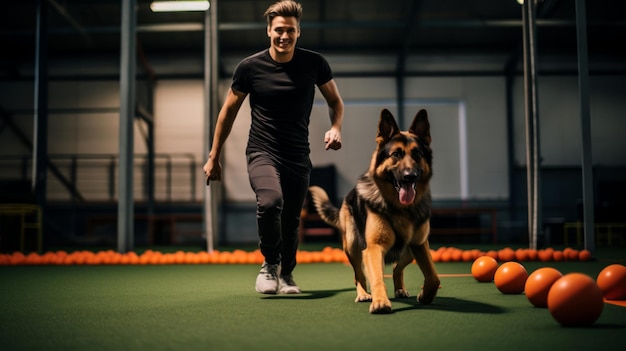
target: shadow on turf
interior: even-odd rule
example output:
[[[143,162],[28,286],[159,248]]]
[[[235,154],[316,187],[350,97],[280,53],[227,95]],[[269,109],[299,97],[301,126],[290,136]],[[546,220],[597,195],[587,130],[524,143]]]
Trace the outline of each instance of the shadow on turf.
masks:
[[[466,313],[499,314],[506,313],[504,309],[488,304],[448,297],[436,297],[432,304],[428,305],[420,304],[415,297],[408,297],[410,298],[394,299],[391,302],[408,304],[410,306],[395,308],[392,307],[392,313],[408,311],[419,309],[435,310],[444,311]]]
[[[617,324],[613,323],[609,324],[610,323],[595,323],[589,326],[564,326],[556,324],[555,325],[556,327],[561,328],[566,328],[571,330],[575,330],[577,329],[581,330],[596,329],[604,329],[608,330],[621,329],[626,329],[626,325]]]
[[[391,300],[396,304],[404,304],[409,306],[393,308],[393,313],[422,309],[446,311],[454,312],[469,313],[498,314],[507,312],[504,309],[488,304],[448,297],[436,297],[434,302],[429,305],[421,305],[414,296],[408,298],[396,298]],[[341,293],[355,290],[352,288],[345,288],[343,289],[306,291],[301,294],[293,295],[267,295],[262,297],[262,299],[294,299],[309,300],[329,298]]]
[[[353,291],[355,288],[344,288],[346,289],[325,290],[305,291],[301,294],[283,295],[279,294],[275,295],[267,295],[261,298],[263,299],[295,299],[310,300],[327,298],[332,297],[340,293],[348,291]]]

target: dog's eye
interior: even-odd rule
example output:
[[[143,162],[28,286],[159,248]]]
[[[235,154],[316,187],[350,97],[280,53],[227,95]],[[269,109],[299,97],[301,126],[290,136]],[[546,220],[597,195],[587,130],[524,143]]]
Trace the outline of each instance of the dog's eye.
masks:
[[[396,158],[402,158],[403,156],[403,151],[401,150],[397,150],[393,152],[392,152],[390,156]]]
[[[423,154],[421,150],[416,148],[411,151],[412,155],[413,158],[417,160],[418,160],[423,157]]]

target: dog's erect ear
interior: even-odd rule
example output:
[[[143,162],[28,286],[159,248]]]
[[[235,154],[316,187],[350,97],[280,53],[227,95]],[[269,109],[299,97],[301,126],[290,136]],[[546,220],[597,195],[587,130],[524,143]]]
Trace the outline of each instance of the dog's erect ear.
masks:
[[[421,109],[416,115],[409,129],[409,132],[418,136],[420,140],[424,141],[429,146],[431,142],[430,127],[426,110]]]
[[[384,108],[381,112],[378,130],[378,134],[376,139],[379,144],[385,143],[391,139],[394,136],[401,132],[391,112]]]

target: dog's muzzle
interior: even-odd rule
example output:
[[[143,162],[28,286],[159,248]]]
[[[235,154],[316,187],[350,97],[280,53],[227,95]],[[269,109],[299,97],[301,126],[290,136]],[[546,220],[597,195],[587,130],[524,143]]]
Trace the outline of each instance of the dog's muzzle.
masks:
[[[408,169],[403,171],[400,179],[394,179],[393,183],[396,191],[398,192],[398,196],[400,203],[404,205],[408,205],[412,204],[415,198],[416,194],[416,186],[418,178],[421,174],[421,170]]]

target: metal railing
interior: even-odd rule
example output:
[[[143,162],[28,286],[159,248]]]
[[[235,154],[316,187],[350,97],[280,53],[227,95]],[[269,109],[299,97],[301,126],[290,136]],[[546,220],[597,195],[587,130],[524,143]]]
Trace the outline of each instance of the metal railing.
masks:
[[[48,156],[49,164],[54,164],[55,172],[48,170],[47,197],[49,201],[117,201],[118,165],[118,154],[50,154]],[[188,153],[157,153],[154,160],[154,200],[158,202],[195,202],[197,198],[196,188],[198,167],[194,154]],[[30,181],[32,177],[32,155],[1,155],[0,160],[0,180],[13,180]],[[151,189],[148,174],[148,156],[144,154],[136,154],[134,165],[134,199],[140,201],[149,199]]]

